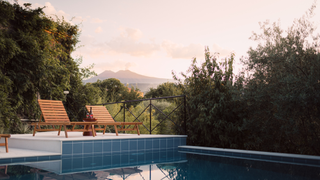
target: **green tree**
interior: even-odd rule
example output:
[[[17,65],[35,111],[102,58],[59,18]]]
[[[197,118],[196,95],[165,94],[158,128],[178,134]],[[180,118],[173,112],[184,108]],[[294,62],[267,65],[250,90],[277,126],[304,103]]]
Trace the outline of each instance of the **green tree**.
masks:
[[[0,70],[0,81],[3,82],[0,86],[0,98],[4,100],[1,107],[0,117],[4,125],[11,128],[11,133],[15,133],[17,125],[20,123],[19,118],[26,117],[31,119],[39,117],[40,113],[36,100],[36,95],[39,93],[42,99],[49,99],[64,100],[65,97],[63,93],[64,90],[69,90],[68,101],[71,105],[83,106],[86,104],[77,104],[79,92],[83,89],[82,79],[96,73],[91,71],[89,67],[81,69],[79,66],[82,60],[74,60],[71,55],[75,48],[76,43],[78,42],[79,30],[77,25],[72,25],[61,19],[55,21],[48,17],[42,12],[43,8],[31,9],[31,4],[24,4],[24,8],[17,4],[11,4],[5,1],[0,0],[0,57],[1,61]],[[78,109],[71,112],[78,118],[80,117]]]
[[[187,101],[187,110],[190,114],[186,123],[187,125],[188,144],[196,145],[220,147],[242,148],[241,146],[242,138],[239,129],[241,125],[241,120],[234,111],[233,107],[237,103],[233,97],[233,69],[232,67],[234,59],[234,55],[233,54],[222,62],[219,62],[215,56],[211,56],[208,47],[205,50],[205,61],[199,68],[197,65],[196,58],[194,58],[193,62],[188,71],[189,75],[182,73],[184,78],[184,83],[179,79],[180,86],[183,87],[182,92],[186,95]]]
[[[253,33],[252,39],[259,43],[256,48],[250,48],[248,52],[249,57],[242,60],[246,66],[248,74],[252,74],[245,80],[245,86],[242,100],[246,102],[248,111],[248,117],[245,121],[243,128],[249,131],[246,148],[268,151],[272,151],[307,154],[320,154],[320,113],[319,109],[320,105],[320,85],[319,81],[320,73],[319,35],[314,33],[316,29],[310,19],[313,15],[315,5],[313,5],[309,11],[301,18],[294,21],[293,25],[285,32],[275,23],[271,24],[267,21],[261,25],[262,34]]]
[[[145,95],[146,98],[166,97],[170,96],[174,96],[181,95],[181,91],[178,85],[174,83],[167,82],[162,84],[161,84],[156,87],[158,88],[150,88],[150,89]],[[172,101],[171,98],[170,100]]]

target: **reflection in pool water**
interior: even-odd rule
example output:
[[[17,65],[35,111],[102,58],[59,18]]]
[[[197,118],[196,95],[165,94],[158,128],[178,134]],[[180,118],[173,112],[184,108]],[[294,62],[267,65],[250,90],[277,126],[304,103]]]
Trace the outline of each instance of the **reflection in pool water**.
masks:
[[[114,155],[110,157],[106,156],[84,157],[76,157],[64,159],[57,161],[52,161],[32,163],[23,165],[9,165],[0,167],[0,179],[17,179],[30,180],[37,179],[41,180],[66,179],[92,179],[96,180],[121,179],[125,179],[129,180],[136,179],[151,180],[164,179],[218,179],[226,180],[233,179],[252,179],[272,180],[276,179],[287,180],[305,180],[320,179],[320,167],[278,163],[259,161],[240,159],[221,157],[210,156],[180,153],[176,151],[160,151],[151,153],[145,152],[118,156]]]

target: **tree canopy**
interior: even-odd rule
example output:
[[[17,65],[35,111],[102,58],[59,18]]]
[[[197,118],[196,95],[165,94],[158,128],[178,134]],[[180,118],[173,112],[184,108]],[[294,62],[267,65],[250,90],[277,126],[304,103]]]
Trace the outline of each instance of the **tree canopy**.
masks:
[[[43,99],[51,99],[64,100],[65,97],[63,93],[64,89],[71,91],[68,99],[71,104],[77,101],[79,96],[84,90],[82,82],[83,77],[93,74],[88,68],[82,69],[78,68],[82,60],[74,60],[71,56],[71,52],[73,52],[78,41],[79,30],[77,25],[72,25],[62,19],[54,20],[43,13],[43,8],[31,9],[31,4],[24,4],[24,7],[17,4],[11,4],[5,1],[0,1],[0,57],[1,61],[0,70],[0,97],[2,101],[1,105],[0,118],[6,127],[19,123],[19,119],[25,117],[32,119],[39,116],[39,111],[36,100],[38,94]],[[77,116],[79,110],[72,112]]]

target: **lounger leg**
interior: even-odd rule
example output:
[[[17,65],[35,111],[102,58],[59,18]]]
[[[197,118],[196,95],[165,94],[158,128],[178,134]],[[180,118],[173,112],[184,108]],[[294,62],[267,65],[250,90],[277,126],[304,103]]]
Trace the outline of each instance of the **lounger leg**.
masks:
[[[60,132],[62,127],[62,125],[60,125],[59,128],[58,136],[60,136]]]
[[[118,136],[118,132],[117,127],[118,126],[114,125],[115,133],[116,131],[116,136]]]
[[[103,134],[104,136],[107,126],[107,125],[104,126]]]
[[[68,138],[67,132],[67,128],[66,125],[63,125],[65,130],[65,137]]]
[[[33,136],[35,136],[37,126],[35,124],[33,132]]]
[[[5,137],[5,141],[6,151],[8,154],[8,139],[9,138]]]
[[[140,134],[140,133],[138,125],[136,123],[135,127],[136,125],[136,129],[139,136]]]
[[[91,126],[93,137],[95,137],[95,132],[96,134],[95,129],[95,128],[93,124]]]

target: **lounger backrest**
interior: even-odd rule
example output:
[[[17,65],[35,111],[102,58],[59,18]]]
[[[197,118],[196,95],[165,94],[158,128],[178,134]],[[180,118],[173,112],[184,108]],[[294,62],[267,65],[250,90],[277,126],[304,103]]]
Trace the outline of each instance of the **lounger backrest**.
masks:
[[[70,121],[67,114],[63,104],[62,101],[54,100],[45,100],[39,99],[38,101],[42,114],[42,116],[45,122],[62,122],[60,123],[70,122]],[[41,122],[41,119],[40,120]]]
[[[114,120],[108,111],[104,106],[96,106],[86,105],[86,108],[89,113],[90,111],[90,107],[92,107],[93,115],[93,117],[97,119],[97,122],[104,122],[111,123],[115,122]]]

